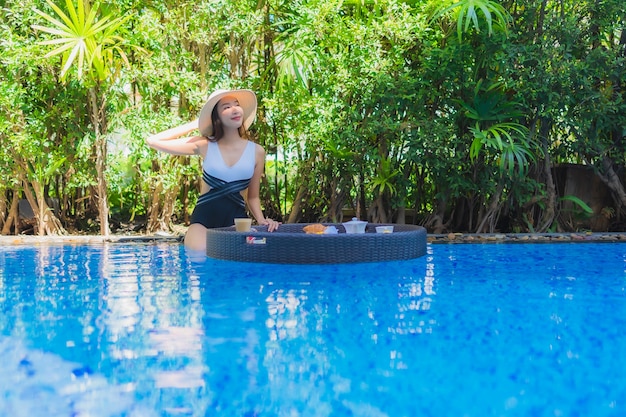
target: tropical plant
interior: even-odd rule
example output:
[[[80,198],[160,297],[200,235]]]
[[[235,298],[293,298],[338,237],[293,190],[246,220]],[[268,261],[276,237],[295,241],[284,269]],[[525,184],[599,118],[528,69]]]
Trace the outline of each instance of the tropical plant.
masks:
[[[118,33],[130,16],[113,18],[111,14],[99,16],[99,2],[91,7],[82,0],[76,0],[76,8],[72,0],[66,0],[67,14],[50,0],[45,0],[55,13],[58,18],[39,10],[35,11],[51,25],[50,26],[32,25],[35,30],[50,34],[53,38],[42,41],[41,45],[54,45],[58,47],[44,55],[45,59],[57,56],[62,57],[61,79],[66,80],[72,67],[76,68],[75,77],[79,82],[84,82],[88,89],[87,105],[89,109],[94,139],[94,154],[97,182],[97,194],[101,235],[109,235],[109,209],[107,183],[105,172],[107,165],[107,133],[108,127],[106,111],[106,87],[103,83],[113,84],[118,76],[120,64],[130,64],[122,47],[125,41]]]
[[[524,125],[513,122],[504,122],[491,125],[482,130],[477,121],[476,125],[469,128],[473,135],[474,139],[470,147],[470,156],[472,160],[476,160],[483,148],[489,148],[495,151],[498,155],[499,166],[502,173],[507,173],[512,176],[513,170],[517,167],[519,175],[523,175],[528,169],[529,165],[534,159],[534,154],[527,141],[528,134],[528,130]]]
[[[511,22],[511,17],[504,7],[498,2],[491,0],[460,0],[451,5],[449,3],[456,0],[450,0],[439,3],[438,9],[431,18],[435,20],[447,14],[453,14],[454,18],[451,20],[456,20],[456,31],[459,41],[462,41],[464,33],[469,31],[470,27],[480,33],[482,21],[487,26],[488,34],[492,35],[494,31],[494,24],[506,33],[508,24]],[[482,18],[478,16],[482,13]]]
[[[198,159],[155,154],[144,142],[148,134],[195,118],[209,90],[220,87],[253,87],[259,98],[258,118],[252,129],[253,138],[265,147],[269,158],[261,195],[266,212],[287,221],[335,221],[349,213],[374,220],[411,221],[425,225],[431,232],[512,230],[537,232],[568,229],[562,214],[573,201],[564,200],[555,165],[572,163],[590,165],[610,188],[617,203],[610,227],[623,227],[626,203],[626,190],[621,173],[626,167],[624,78],[626,19],[622,0],[296,0],[292,2],[213,0],[185,3],[157,0],[147,3],[114,0],[90,5],[86,0],[8,0],[0,10],[1,45],[0,68],[0,176],[0,223],[3,233],[30,232],[30,223],[18,219],[17,202],[29,199],[38,216],[57,215],[61,226],[91,233],[108,221],[92,222],[111,206],[111,226],[134,220],[133,230],[151,231],[185,223],[198,192]],[[54,229],[53,222],[38,226],[40,232]],[[137,53],[130,45],[139,45],[151,53]],[[46,209],[48,201],[59,201],[54,211]]]

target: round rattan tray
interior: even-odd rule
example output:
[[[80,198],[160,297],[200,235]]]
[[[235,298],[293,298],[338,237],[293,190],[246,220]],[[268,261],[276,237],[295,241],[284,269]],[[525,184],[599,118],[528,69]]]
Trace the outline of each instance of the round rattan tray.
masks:
[[[338,229],[338,234],[307,234],[302,230],[307,224],[299,223],[297,224],[283,224],[274,232],[268,232],[266,227],[254,226],[251,232],[238,232],[232,227],[209,229],[206,238],[207,246],[206,253],[208,257],[225,260],[283,264],[324,264],[378,262],[383,261],[406,260],[420,257],[426,254],[427,235],[426,229],[420,226],[394,224],[394,233],[375,233],[375,227],[384,224],[368,224],[364,234],[346,234],[343,225],[327,223],[326,226],[333,225]]]

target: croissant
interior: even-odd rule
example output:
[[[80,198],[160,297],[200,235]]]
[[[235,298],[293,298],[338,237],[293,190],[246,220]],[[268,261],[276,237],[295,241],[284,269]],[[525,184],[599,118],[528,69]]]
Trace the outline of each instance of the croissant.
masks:
[[[304,227],[303,228],[304,232],[308,234],[323,234],[327,227],[321,224],[317,223],[315,224],[311,224]]]

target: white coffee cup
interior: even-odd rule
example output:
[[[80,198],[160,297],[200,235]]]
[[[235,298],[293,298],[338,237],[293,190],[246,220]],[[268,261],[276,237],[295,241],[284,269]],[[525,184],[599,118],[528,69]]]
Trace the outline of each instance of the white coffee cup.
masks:
[[[250,231],[252,222],[252,218],[234,218],[235,226],[236,231],[241,232],[246,232]]]

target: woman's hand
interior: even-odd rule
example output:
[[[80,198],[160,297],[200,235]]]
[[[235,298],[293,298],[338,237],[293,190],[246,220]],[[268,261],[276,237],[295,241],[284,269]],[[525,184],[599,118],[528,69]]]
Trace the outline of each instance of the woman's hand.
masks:
[[[278,222],[274,220],[265,218],[262,222],[259,223],[262,225],[266,225],[268,228],[268,232],[272,232],[278,229],[279,225],[283,223],[279,222]]]

